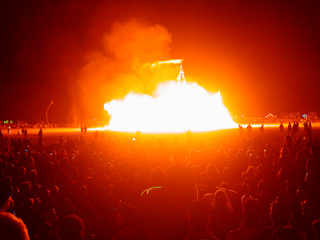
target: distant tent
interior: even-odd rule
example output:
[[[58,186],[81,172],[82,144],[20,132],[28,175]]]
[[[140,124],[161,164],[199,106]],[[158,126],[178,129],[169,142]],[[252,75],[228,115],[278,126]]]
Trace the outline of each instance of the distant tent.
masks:
[[[265,120],[268,122],[275,122],[277,119],[277,115],[274,115],[270,113],[269,114],[265,116]]]

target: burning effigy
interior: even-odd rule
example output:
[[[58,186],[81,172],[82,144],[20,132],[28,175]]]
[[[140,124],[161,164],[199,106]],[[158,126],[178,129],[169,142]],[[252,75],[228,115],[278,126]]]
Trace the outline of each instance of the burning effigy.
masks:
[[[199,132],[211,131],[221,129],[235,128],[237,125],[232,119],[228,110],[223,104],[220,92],[216,93],[210,93],[196,83],[186,81],[182,67],[182,60],[172,60],[154,63],[150,65],[153,67],[158,64],[172,63],[176,64],[180,64],[180,69],[177,80],[173,80],[159,83],[155,91],[152,95],[145,94],[129,93],[122,99],[113,100],[104,104],[104,108],[111,117],[109,124],[107,128],[114,131],[129,132],[134,132],[138,131],[152,133],[165,133],[184,132],[188,131]]]

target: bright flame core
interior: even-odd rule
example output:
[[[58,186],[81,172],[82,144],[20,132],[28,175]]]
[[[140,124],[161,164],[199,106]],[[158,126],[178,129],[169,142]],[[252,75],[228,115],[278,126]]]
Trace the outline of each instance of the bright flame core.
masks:
[[[130,93],[121,100],[113,100],[105,104],[104,108],[111,116],[108,128],[113,131],[132,132],[140,131],[153,133],[166,132],[185,132],[189,130],[194,132],[205,131],[210,131],[220,129],[234,128],[238,126],[232,119],[226,107],[224,107],[220,93],[212,94],[208,92],[196,83],[171,81],[159,84],[154,97],[146,94],[136,94]]]

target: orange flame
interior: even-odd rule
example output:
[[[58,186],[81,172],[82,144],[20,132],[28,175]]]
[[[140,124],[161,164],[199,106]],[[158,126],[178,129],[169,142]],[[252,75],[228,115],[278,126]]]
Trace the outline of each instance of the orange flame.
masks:
[[[148,67],[148,66],[152,68],[156,66],[159,66],[163,64],[183,64],[181,63],[185,60],[181,59],[176,59],[174,60],[160,61],[150,64],[152,63],[148,63],[144,64],[142,68],[147,67]]]
[[[196,83],[186,82],[169,81],[164,83],[159,84],[154,96],[143,94],[136,94],[130,93],[121,100],[113,100],[105,104],[104,108],[111,116],[110,122],[107,128],[114,131],[131,132],[139,131],[152,133],[167,132],[184,132],[189,130],[194,132],[205,131],[210,131],[220,129],[234,128],[238,126],[232,119],[227,109],[223,104],[220,92],[213,94],[209,93],[203,88]]]

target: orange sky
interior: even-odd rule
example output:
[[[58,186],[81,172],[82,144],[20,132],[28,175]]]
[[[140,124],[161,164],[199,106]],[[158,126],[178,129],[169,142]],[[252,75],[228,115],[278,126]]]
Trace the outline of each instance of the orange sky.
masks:
[[[45,120],[45,111],[51,100],[55,101],[50,110],[51,116],[58,122],[72,121],[75,116],[80,119],[104,118],[103,104],[114,97],[126,94],[130,90],[150,92],[156,82],[175,74],[175,69],[152,72],[138,70],[144,63],[172,59],[183,58],[186,78],[193,79],[209,91],[216,92],[220,89],[225,106],[234,114],[242,114],[262,116],[270,113],[319,111],[319,67],[320,9],[317,1],[222,1],[208,0],[191,3],[186,1],[81,1],[67,0],[65,1],[13,1],[2,3],[1,26],[2,31],[1,48],[2,88],[1,101],[0,120],[11,119],[24,119],[30,121]]]

